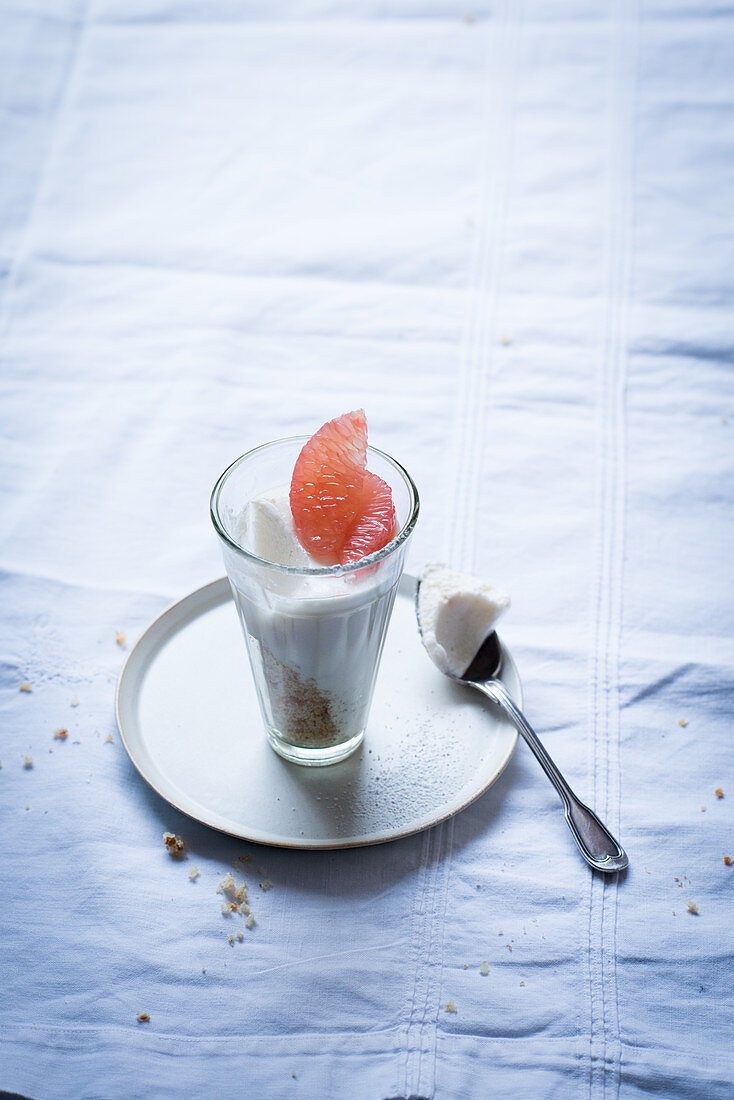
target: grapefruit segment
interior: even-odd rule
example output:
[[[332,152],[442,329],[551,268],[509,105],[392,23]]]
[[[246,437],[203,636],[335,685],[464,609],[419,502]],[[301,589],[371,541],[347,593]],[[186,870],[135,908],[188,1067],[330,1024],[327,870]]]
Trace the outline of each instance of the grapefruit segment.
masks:
[[[367,444],[367,425],[364,411],[360,409],[343,415],[324,424],[303,447],[295,464],[291,482],[289,498],[295,532],[301,545],[320,564],[329,565],[355,562],[385,546],[395,535],[396,521],[390,486],[375,474],[366,470]]]
[[[390,485],[370,471],[365,471],[362,509],[351,528],[341,549],[339,560],[343,563],[356,561],[383,548],[395,535],[396,520]]]
[[[290,487],[290,505],[296,534],[301,544],[314,559],[323,564],[336,564],[339,560],[339,552],[361,508],[367,449],[367,426],[364,411],[360,409],[343,415],[324,424],[304,446],[295,464]]]

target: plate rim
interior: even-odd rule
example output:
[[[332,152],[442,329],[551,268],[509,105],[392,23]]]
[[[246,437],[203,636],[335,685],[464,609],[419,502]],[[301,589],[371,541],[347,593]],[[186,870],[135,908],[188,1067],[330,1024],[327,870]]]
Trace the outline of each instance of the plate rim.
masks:
[[[187,604],[201,602],[207,590],[211,590],[210,601],[201,614],[214,609],[232,599],[228,577],[223,576],[192,590],[182,597],[171,602],[149,623],[128,654],[118,676],[115,695],[115,715],[119,734],[129,760],[142,779],[167,803],[187,817],[226,836],[271,847],[307,851],[331,851],[373,846],[398,840],[415,835],[456,816],[484,794],[502,775],[514,753],[519,735],[516,727],[510,726],[510,739],[501,761],[487,782],[474,791],[459,805],[454,805],[444,813],[418,823],[412,822],[404,828],[386,835],[368,835],[340,840],[333,839],[317,840],[276,838],[265,834],[254,835],[230,828],[181,804],[171,792],[164,792],[157,783],[145,770],[126,736],[122,714],[127,681],[133,674],[136,663],[144,660],[144,651],[153,634],[159,630],[162,623],[173,611]],[[503,670],[510,669],[515,683],[514,696],[519,708],[523,705],[522,683],[514,659],[502,641]],[[417,578],[408,572],[402,574],[398,596],[406,586],[417,584]],[[410,599],[410,592],[405,592],[405,596]]]

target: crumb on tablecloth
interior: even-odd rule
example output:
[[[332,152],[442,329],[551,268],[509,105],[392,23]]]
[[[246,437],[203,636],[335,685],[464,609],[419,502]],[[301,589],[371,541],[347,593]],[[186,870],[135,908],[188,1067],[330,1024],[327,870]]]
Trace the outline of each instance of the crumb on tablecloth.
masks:
[[[687,902],[687,911],[693,915],[699,915],[699,911],[696,903],[692,901]]]
[[[150,1022],[150,1015],[146,1012],[139,1012],[136,1016],[137,1021],[141,1023]]]
[[[734,861],[731,856],[725,855],[723,857],[724,864],[728,866],[731,866]]]
[[[448,1013],[457,1013],[457,1007],[453,1001],[454,1000],[449,1000],[445,1006],[445,1011]]]
[[[717,788],[714,792],[717,799],[722,799],[724,798],[724,794],[723,789],[719,788]]]
[[[26,681],[19,685],[19,691],[26,693],[32,693],[32,687],[30,683]]]
[[[489,970],[488,964],[486,960],[483,960],[479,969],[480,975],[484,976],[488,976]]]
[[[195,881],[199,877],[200,873],[199,868],[195,866],[188,871],[188,876],[191,881]]]
[[[245,925],[250,931],[254,927],[255,923],[255,917],[251,912],[247,917],[245,921]]]
[[[23,759],[23,765],[26,770],[30,770],[34,767],[34,763],[32,755],[25,755]]]
[[[163,837],[165,846],[172,858],[183,858],[186,848],[186,843],[180,835],[176,835],[170,832],[164,832]]]
[[[269,879],[264,881],[258,884],[261,889],[266,892],[272,888],[272,884]]]
[[[117,631],[115,636],[116,644],[121,647],[125,645],[126,641],[126,634],[122,631]]]
[[[105,739],[105,743],[112,743],[114,742],[114,738],[112,734],[111,733],[107,735]]]
[[[53,735],[54,739],[63,741],[67,739],[68,735],[68,729],[64,728],[58,728],[54,730]]]
[[[232,875],[228,872],[219,882],[216,892],[226,895],[234,894],[236,887],[235,881]]]
[[[683,718],[679,718],[678,723],[681,727],[685,728],[688,724],[688,720]]]

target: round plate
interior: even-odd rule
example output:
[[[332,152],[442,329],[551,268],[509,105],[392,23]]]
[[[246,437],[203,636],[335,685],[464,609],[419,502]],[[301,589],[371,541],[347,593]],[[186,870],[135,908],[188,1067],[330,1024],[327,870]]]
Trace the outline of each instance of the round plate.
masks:
[[[415,577],[403,576],[382,656],[370,719],[362,746],[346,761],[326,767],[306,767],[285,762],[267,743],[241,630],[226,577],[213,582],[172,605],[151,624],[129,654],[118,683],[116,707],[119,730],[130,759],[142,776],[164,799],[194,819],[229,834],[263,844],[306,849],[330,849],[374,844],[418,832],[457,813],[484,792],[505,768],[518,739],[514,726],[475,692],[446,678],[433,666],[420,641],[414,611]],[[517,702],[522,703],[519,676],[506,650],[502,680]]]

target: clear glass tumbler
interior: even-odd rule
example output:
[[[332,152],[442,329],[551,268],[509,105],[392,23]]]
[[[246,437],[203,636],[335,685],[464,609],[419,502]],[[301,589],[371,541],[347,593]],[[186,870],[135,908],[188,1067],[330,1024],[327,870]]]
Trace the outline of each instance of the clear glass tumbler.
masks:
[[[269,742],[276,752],[290,761],[308,765],[329,765],[347,757],[362,743],[384,641],[403,566],[406,549],[418,517],[419,497],[411,477],[393,458],[369,446],[367,467],[391,486],[397,521],[397,534],[385,548],[352,564],[313,568],[284,566],[254,555],[243,544],[243,515],[248,502],[289,484],[295,462],[308,436],[280,440],[261,446],[237,459],[219,478],[211,496],[211,516],[222,547],[224,561],[243,631]]]

